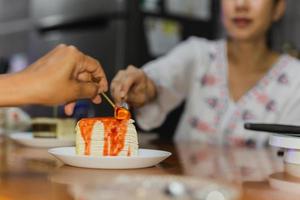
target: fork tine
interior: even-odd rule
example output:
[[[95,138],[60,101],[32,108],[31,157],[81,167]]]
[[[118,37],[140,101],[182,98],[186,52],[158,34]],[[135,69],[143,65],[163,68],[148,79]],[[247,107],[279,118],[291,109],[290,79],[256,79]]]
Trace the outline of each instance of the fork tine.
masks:
[[[122,107],[126,109],[129,110],[129,106],[124,100],[121,104],[121,108]]]

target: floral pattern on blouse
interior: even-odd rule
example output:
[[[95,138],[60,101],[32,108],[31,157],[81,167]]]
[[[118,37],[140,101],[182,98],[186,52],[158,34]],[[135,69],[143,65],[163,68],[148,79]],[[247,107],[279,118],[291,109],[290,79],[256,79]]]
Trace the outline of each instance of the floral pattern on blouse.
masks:
[[[213,133],[215,130],[210,124],[196,117],[194,117],[190,119],[190,122],[191,126],[203,133]]]
[[[277,80],[279,81],[277,82],[283,85],[288,85],[289,84],[289,80],[286,74],[284,73],[280,75]]]
[[[202,86],[204,87],[207,86],[214,86],[217,82],[218,81],[216,77],[216,76],[210,74],[206,74],[201,78],[201,82],[200,80]]]
[[[184,100],[186,100],[185,109],[176,130],[175,137],[176,140],[203,140],[202,135],[214,135],[224,139],[228,142],[233,141],[237,143],[255,143],[261,141],[264,143],[269,135],[259,134],[244,129],[244,122],[277,123],[300,123],[300,62],[297,60],[287,55],[281,55],[278,60],[258,83],[245,94],[236,102],[231,99],[229,92],[227,80],[228,71],[227,48],[226,41],[222,40],[216,41],[209,41],[201,38],[193,37],[180,44],[168,54],[158,59],[147,64],[144,68],[145,73],[159,86],[159,94],[156,100],[145,106],[139,109],[137,120],[141,127],[147,129],[158,126],[164,121],[168,113]]]

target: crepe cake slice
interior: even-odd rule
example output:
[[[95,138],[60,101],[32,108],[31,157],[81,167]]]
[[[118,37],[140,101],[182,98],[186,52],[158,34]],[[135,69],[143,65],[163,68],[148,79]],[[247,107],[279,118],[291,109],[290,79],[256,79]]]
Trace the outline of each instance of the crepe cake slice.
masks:
[[[126,120],[121,120],[110,117],[105,118],[90,118],[82,119],[77,123],[76,130],[76,154],[79,155],[102,156],[132,156],[137,155],[138,149],[138,144],[137,133],[132,119]]]

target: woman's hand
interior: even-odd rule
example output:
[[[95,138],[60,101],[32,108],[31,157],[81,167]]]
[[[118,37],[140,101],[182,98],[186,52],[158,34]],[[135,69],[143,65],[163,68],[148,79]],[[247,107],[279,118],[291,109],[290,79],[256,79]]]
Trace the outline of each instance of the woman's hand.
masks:
[[[137,68],[133,66],[129,66],[124,70],[120,70],[114,78],[111,84],[111,94],[117,104],[119,104],[123,101],[127,102],[131,106],[136,107],[140,107],[155,98],[156,94],[156,89],[154,83],[146,75],[142,70]]]
[[[23,92],[29,93],[33,103],[47,105],[55,105],[68,102],[69,104],[65,108],[66,114],[72,114],[75,105],[74,101],[77,99],[90,98],[95,103],[101,103],[101,98],[99,94],[108,90],[108,83],[104,72],[99,62],[96,60],[84,54],[73,46],[60,45],[38,60],[23,71],[17,74],[20,78],[24,80],[24,84],[28,85],[28,90]]]

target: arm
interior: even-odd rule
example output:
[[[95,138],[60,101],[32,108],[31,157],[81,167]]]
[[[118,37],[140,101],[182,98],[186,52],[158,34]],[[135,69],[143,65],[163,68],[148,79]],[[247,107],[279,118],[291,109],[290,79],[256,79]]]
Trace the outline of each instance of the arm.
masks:
[[[100,103],[101,99],[99,93],[107,90],[107,81],[101,66],[98,61],[82,53],[73,46],[59,45],[59,46],[21,72],[13,74],[1,75],[0,78],[0,89],[1,95],[0,102],[0,106],[16,106],[30,104],[55,105],[65,103],[72,102],[80,98],[91,98],[94,103]],[[74,104],[74,103],[69,105],[67,114],[71,114]]]
[[[300,102],[299,91],[293,93],[298,95],[291,95],[291,99],[286,107],[283,111],[281,115],[277,115],[279,116],[277,123],[290,125],[294,125],[299,126],[300,122]]]
[[[300,123],[300,82],[299,80],[300,64],[299,60],[289,57],[288,64],[285,69],[284,75],[285,74],[288,78],[288,83],[284,89],[281,93],[277,92],[276,91],[276,95],[281,97],[284,101],[285,102],[283,106],[279,111],[280,112],[277,116],[276,123],[288,124],[293,125],[299,125]]]
[[[18,73],[14,74],[9,74],[1,75],[0,78],[0,91],[1,95],[0,102],[0,106],[3,107],[16,106],[35,103],[35,98],[34,100],[35,95],[31,92],[32,88],[30,88],[31,84],[27,82],[22,73]]]
[[[143,129],[148,130],[158,127],[164,122],[167,115],[171,111],[181,104],[188,95],[191,87],[192,75],[194,71],[195,57],[195,51],[194,47],[195,43],[194,39],[190,39],[180,44],[168,54],[162,57],[147,64],[143,68],[143,70],[150,80],[152,80],[155,86],[156,90],[156,95],[154,99],[136,110],[136,119],[138,123]]]
[[[160,58],[145,65],[142,70],[135,68],[136,74],[129,68],[118,73],[118,74],[114,79],[111,86],[112,94],[116,101],[120,101],[122,98],[132,105],[133,107],[137,108],[137,120],[143,129],[149,129],[160,125],[164,120],[167,114],[173,109],[180,104],[189,93],[192,74],[194,70],[195,62],[195,54],[200,52],[195,47],[195,43],[204,43],[204,40],[194,39],[193,38],[184,42],[179,45],[167,55]],[[204,50],[207,47],[203,47]]]

